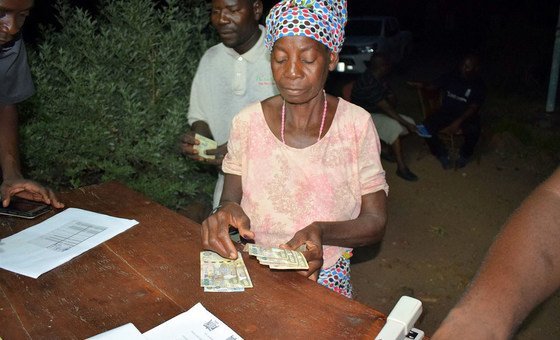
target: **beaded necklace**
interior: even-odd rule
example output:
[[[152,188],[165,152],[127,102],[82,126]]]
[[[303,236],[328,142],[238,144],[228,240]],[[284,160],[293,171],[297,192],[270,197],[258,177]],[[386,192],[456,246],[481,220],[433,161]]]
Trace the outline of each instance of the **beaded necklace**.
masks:
[[[324,104],[324,105],[322,117],[321,124],[317,141],[318,142],[320,141],[323,130],[326,117],[327,109],[327,102],[326,93],[324,89],[323,88]],[[286,145],[285,140],[284,134],[285,126],[285,98],[283,101],[281,115],[281,139],[284,145],[285,143]]]

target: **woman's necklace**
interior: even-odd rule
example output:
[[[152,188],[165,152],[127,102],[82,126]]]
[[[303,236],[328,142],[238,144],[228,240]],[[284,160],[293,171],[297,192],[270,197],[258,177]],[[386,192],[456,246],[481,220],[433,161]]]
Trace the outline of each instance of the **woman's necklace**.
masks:
[[[319,134],[317,141],[317,142],[320,141],[323,130],[326,117],[327,109],[327,102],[326,93],[324,89],[323,90],[324,102],[324,106]],[[282,105],[281,118],[281,139],[284,144],[285,144],[285,139],[284,135],[285,127],[285,98]]]

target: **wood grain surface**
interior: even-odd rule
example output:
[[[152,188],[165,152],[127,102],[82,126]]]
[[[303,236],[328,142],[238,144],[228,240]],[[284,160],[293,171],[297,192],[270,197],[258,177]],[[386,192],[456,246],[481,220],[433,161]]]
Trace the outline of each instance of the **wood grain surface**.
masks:
[[[243,258],[255,287],[240,293],[204,293],[200,285],[200,225],[175,212],[160,205],[119,183],[111,182],[78,189],[59,195],[67,207],[74,207],[139,221],[138,225],[62,265],[34,279],[0,269],[0,335],[4,340],[19,339],[82,339],[131,322],[142,332],[146,331],[189,309],[198,302],[246,339],[351,339],[374,338],[385,322],[385,316],[369,307],[335,293],[291,271],[272,271],[244,253]],[[0,217],[0,238],[7,237],[47,218],[57,212],[52,212],[47,215],[31,221],[9,217]]]

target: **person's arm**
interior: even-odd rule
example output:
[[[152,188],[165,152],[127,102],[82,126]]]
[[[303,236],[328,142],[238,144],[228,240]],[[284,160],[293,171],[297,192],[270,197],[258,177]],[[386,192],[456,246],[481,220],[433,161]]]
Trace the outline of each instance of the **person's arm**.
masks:
[[[463,113],[463,114],[456,119],[448,126],[441,130],[442,133],[448,133],[453,134],[460,130],[461,126],[464,121],[478,112],[480,108],[480,104],[474,103],[468,106]]]
[[[325,222],[317,221],[296,232],[293,238],[284,245],[281,246],[293,250],[299,249],[303,245],[307,246],[307,255],[304,251],[309,264],[309,270],[303,273],[307,276],[311,276],[315,279],[323,263],[322,254],[322,245],[331,245],[350,248],[364,246],[376,243],[382,240],[385,230],[387,220],[386,205],[386,195],[385,191],[381,190],[376,192],[368,194],[362,196],[361,203],[361,208],[359,216],[355,219],[345,221]]]
[[[197,133],[208,138],[213,139],[213,136],[207,123],[203,121],[196,121],[191,125],[191,129],[181,137],[181,152],[191,159],[198,161],[204,162],[218,166],[221,166],[224,157],[227,152],[227,143],[222,144],[215,149],[206,150],[206,155],[214,155],[216,159],[210,159],[204,158],[198,155],[198,151],[195,149],[195,145],[199,144],[199,141],[194,137]]]
[[[195,121],[191,126],[191,131],[192,131],[208,138],[213,139],[213,136],[210,129],[208,125],[205,121]]]
[[[393,106],[388,100],[384,99],[383,99],[378,102],[377,101],[377,106],[386,114],[404,126],[410,131],[412,132],[416,132],[417,130],[416,126],[403,119],[396,111]]]
[[[205,53],[200,62],[193,79],[191,86],[189,105],[189,109],[187,117],[190,128],[181,138],[181,149],[182,153],[191,159],[198,161],[207,163],[221,167],[223,159],[227,151],[227,143],[220,145],[215,150],[206,150],[206,155],[215,155],[215,159],[208,159],[199,156],[197,151],[193,147],[199,143],[195,138],[196,133],[211,139],[215,139],[207,122],[212,113],[212,106],[208,105],[213,99],[213,90],[206,80],[208,76],[208,70],[213,68],[212,64]]]
[[[325,222],[318,221],[313,223],[297,232],[292,240],[287,244],[292,244],[295,239],[300,235],[313,234],[320,235],[321,245],[331,245],[350,248],[364,246],[379,242],[383,237],[387,220],[386,207],[386,193],[382,190],[368,194],[362,196],[362,200],[360,213],[358,217],[354,219],[345,221]],[[296,248],[305,243],[301,242]]]
[[[11,104],[9,105],[0,105],[0,164],[3,178],[0,187],[0,196],[4,207],[9,205],[12,196],[16,196],[35,201],[39,201],[52,205],[57,208],[62,208],[64,205],[58,201],[57,197],[51,189],[47,188],[36,182],[30,180],[24,179],[21,173],[19,160],[18,141],[18,115],[16,105]]]
[[[242,189],[241,176],[225,173],[224,186],[220,203],[219,208],[204,221],[203,220],[201,233],[202,239],[202,244],[204,249],[215,251],[223,257],[237,259],[237,251],[229,235],[229,227],[231,226],[238,229],[241,236],[246,239],[254,239],[254,233],[250,231],[250,220],[241,207],[240,204],[242,196]]]
[[[441,132],[453,134],[460,130],[461,126],[465,120],[478,113],[482,104],[485,100],[486,92],[484,84],[480,81],[472,87],[470,96],[468,96],[466,104],[467,106],[463,113],[448,126],[441,131]]]
[[[467,329],[470,337],[480,339],[508,339],[530,311],[560,287],[560,203],[560,167],[552,176],[535,190],[521,205],[504,227],[501,233],[491,247],[479,272],[468,291],[455,308],[453,308],[434,335],[432,340],[461,338]]]
[[[0,104],[0,164],[3,176],[3,180],[14,179],[20,179],[24,177],[21,175],[20,168],[18,146],[18,113],[15,105],[4,105]]]

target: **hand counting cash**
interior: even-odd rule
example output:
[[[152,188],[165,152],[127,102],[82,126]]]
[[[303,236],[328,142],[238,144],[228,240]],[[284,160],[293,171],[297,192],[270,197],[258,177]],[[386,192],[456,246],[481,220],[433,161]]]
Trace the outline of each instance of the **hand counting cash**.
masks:
[[[254,244],[247,243],[243,250],[247,252],[251,255],[256,256],[260,264],[266,265],[273,269],[278,269],[285,270],[289,269],[294,270],[306,270],[310,268],[302,252],[272,247],[264,247]]]

